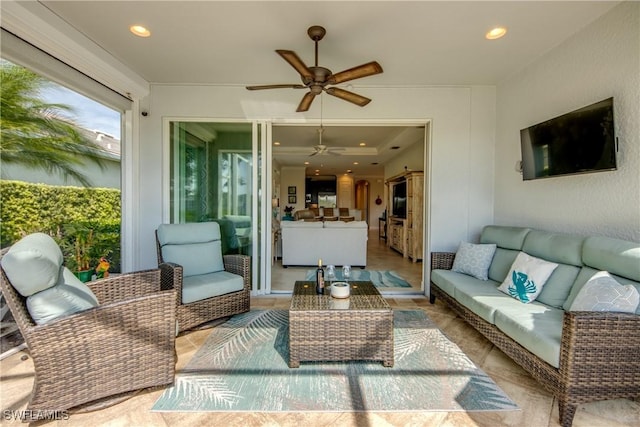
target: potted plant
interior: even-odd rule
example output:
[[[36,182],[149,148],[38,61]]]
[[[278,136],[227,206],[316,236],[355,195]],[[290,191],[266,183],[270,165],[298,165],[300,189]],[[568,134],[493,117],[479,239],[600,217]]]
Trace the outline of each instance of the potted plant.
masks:
[[[285,206],[284,210],[285,214],[283,218],[285,220],[291,220],[293,217],[293,215],[292,215],[295,208],[294,206]]]
[[[92,252],[94,240],[94,230],[85,225],[84,224],[66,224],[64,227],[62,248],[65,255],[65,264],[81,281],[86,282],[90,281],[94,271],[91,266]]]

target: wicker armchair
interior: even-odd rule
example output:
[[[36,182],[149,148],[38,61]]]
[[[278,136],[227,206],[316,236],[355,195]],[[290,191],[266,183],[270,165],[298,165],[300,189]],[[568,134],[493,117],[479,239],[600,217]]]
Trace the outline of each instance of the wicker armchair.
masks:
[[[172,290],[161,291],[160,270],[151,270],[119,275],[87,284],[100,302],[97,307],[53,320],[45,324],[36,324],[28,312],[26,299],[15,289],[2,268],[0,288],[24,339],[34,363],[35,375],[32,393],[27,409],[36,412],[67,410],[83,405],[113,397],[119,397],[131,391],[173,383],[175,371],[175,305],[176,293]],[[8,248],[0,253],[0,259],[7,252]]]
[[[175,253],[167,255],[163,249],[167,239],[159,237],[160,229],[169,230],[179,239],[181,245],[192,244],[196,245],[201,244],[206,245],[212,242],[217,242],[221,238],[218,224],[212,221],[204,223],[174,224],[163,224],[156,232],[156,241],[158,264],[162,274],[162,283],[163,289],[175,289],[177,293],[177,307],[176,314],[180,331],[185,331],[212,320],[249,311],[250,305],[251,274],[250,269],[251,258],[246,255],[232,254],[221,256],[225,272],[240,276],[242,281],[242,289],[193,301],[185,301],[185,288],[190,285],[190,281],[195,277],[197,282],[202,282],[197,277],[203,278],[204,274],[193,274],[193,266],[185,266],[188,262],[178,262],[179,258],[175,258]],[[215,263],[213,259],[206,262],[210,264]],[[189,262],[193,264],[192,258]]]

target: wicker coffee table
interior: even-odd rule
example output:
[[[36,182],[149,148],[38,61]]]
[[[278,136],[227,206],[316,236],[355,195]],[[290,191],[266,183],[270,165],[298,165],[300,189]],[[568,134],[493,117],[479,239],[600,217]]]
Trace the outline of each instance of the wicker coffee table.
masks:
[[[394,363],[393,313],[391,308],[370,281],[351,281],[351,296],[346,299],[335,299],[328,295],[328,289],[325,295],[317,295],[315,291],[315,282],[307,281],[296,281],[289,311],[289,367],[298,368],[301,361],[335,361],[368,360],[382,361],[384,366],[392,367]]]

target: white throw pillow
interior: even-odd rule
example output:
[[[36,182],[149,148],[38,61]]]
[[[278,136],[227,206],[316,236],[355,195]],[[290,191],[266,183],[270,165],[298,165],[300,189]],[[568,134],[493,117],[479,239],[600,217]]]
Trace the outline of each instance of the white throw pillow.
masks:
[[[497,247],[497,244],[474,244],[465,242],[461,242],[458,250],[455,256],[452,271],[470,275],[481,280],[488,280],[488,271]]]
[[[511,267],[504,281],[498,288],[501,291],[524,303],[529,303],[535,300],[541,292],[544,285],[555,269],[559,265],[539,258],[533,257],[523,252],[520,252]]]
[[[607,271],[600,271],[591,278],[582,288],[579,292],[570,308],[570,311],[591,311],[612,312],[635,313],[640,301],[640,294],[636,288],[632,285],[621,285]]]

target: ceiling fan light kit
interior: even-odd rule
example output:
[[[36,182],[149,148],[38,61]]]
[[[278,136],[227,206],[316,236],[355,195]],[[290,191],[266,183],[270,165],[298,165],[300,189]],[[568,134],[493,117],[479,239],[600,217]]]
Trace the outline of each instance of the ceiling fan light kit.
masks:
[[[318,65],[318,42],[326,35],[326,30],[320,26],[312,26],[306,31],[315,44],[315,65],[311,67],[307,66],[294,51],[279,49],[275,51],[299,73],[303,84],[280,84],[247,86],[246,89],[251,90],[276,89],[284,88],[303,89],[310,90],[303,97],[297,108],[297,112],[308,111],[315,97],[323,92],[362,107],[368,104],[372,99],[341,88],[328,86],[342,83],[360,78],[382,73],[383,69],[375,60],[334,74],[327,68]]]

